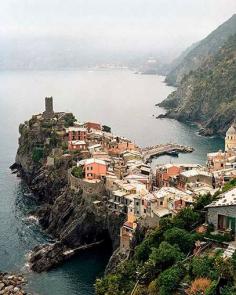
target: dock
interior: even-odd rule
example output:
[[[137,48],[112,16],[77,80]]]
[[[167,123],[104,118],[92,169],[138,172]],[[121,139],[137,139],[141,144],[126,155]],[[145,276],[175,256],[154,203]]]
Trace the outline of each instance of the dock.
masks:
[[[152,158],[157,157],[164,155],[178,156],[179,153],[192,153],[194,150],[194,148],[187,146],[176,144],[170,143],[166,143],[168,144],[161,144],[144,148],[142,149],[141,150],[143,157],[143,159],[145,163],[149,162]]]

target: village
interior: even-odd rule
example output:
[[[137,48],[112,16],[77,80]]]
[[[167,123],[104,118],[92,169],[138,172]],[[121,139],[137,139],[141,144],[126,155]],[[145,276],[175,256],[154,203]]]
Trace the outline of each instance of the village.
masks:
[[[178,164],[170,163],[153,167],[151,163],[151,157],[166,153],[170,154],[178,152],[192,152],[194,148],[173,144],[159,145],[142,149],[126,138],[114,135],[109,127],[96,122],[79,122],[69,113],[53,113],[53,98],[48,96],[45,100],[45,113],[32,116],[31,126],[35,133],[40,128],[40,124],[47,124],[54,122],[54,132],[60,139],[60,145],[53,149],[51,154],[47,156],[46,166],[53,167],[58,157],[68,158],[72,157],[77,159],[75,165],[68,170],[68,183],[71,189],[77,191],[83,190],[89,200],[95,206],[99,207],[102,203],[106,203],[109,210],[115,214],[124,214],[126,220],[120,230],[120,252],[129,253],[133,237],[138,224],[151,228],[157,228],[162,217],[174,217],[182,208],[192,207],[199,197],[207,194],[213,195],[229,182],[236,179],[236,124],[232,125],[227,132],[225,138],[225,151],[217,151],[206,155],[206,166],[188,163]],[[221,192],[217,199],[206,207],[206,218],[203,227],[213,226],[216,234],[230,233],[232,240],[227,253],[231,255],[236,247],[235,237],[236,225],[236,187],[225,193]]]

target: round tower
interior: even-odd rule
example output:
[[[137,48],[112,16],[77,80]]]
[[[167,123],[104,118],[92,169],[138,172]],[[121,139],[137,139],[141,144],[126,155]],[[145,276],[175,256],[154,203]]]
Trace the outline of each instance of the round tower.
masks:
[[[225,151],[231,150],[235,149],[236,151],[236,123],[234,122],[230,127],[226,133],[225,142]]]

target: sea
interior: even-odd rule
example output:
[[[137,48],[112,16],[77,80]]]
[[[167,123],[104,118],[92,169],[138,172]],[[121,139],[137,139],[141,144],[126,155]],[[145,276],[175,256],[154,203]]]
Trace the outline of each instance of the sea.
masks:
[[[30,192],[25,183],[9,170],[9,166],[14,162],[18,144],[18,130],[19,124],[30,118],[34,114],[41,113],[44,109],[44,96],[54,96],[54,110],[72,112],[81,121],[94,121],[111,127],[114,134],[121,135],[131,139],[140,146],[145,147],[161,143],[178,143],[194,147],[194,152],[190,154],[181,154],[177,157],[163,156],[153,160],[152,166],[163,163],[193,163],[206,164],[206,153],[223,149],[224,145],[223,139],[219,137],[203,137],[198,134],[198,127],[194,125],[184,124],[171,119],[157,119],[157,115],[166,112],[155,105],[165,99],[175,88],[165,85],[163,76],[153,75],[142,75],[136,74],[129,70],[84,70],[50,71],[0,71],[0,217],[0,271],[23,272],[28,280],[28,288],[32,293],[42,295],[87,295],[94,294],[94,283],[96,279],[102,276],[111,252],[99,249],[87,251],[75,257],[53,270],[39,274],[29,272],[27,264],[27,256],[32,248],[38,244],[51,241],[51,237],[46,236],[42,231],[35,218],[30,212],[38,206],[36,199]]]

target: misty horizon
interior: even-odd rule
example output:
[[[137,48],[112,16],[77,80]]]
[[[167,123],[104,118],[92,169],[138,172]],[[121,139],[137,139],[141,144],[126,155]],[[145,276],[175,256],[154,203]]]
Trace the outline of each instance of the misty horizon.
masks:
[[[178,0],[174,2],[160,0],[154,1],[132,0],[128,2],[123,0],[117,1],[102,0],[98,2],[93,0],[85,1],[70,0],[65,3],[59,0],[48,1],[44,0],[31,2],[26,0],[21,1],[9,0],[1,3],[0,20],[1,24],[0,28],[1,47],[2,53],[0,63],[0,69],[17,68],[50,68],[55,66],[59,68],[90,65],[113,62],[129,64],[142,61],[149,56],[153,56],[163,63],[169,63],[190,45],[204,38],[221,24],[232,16],[236,10],[236,1],[228,0],[226,6],[223,0],[197,1]]]

